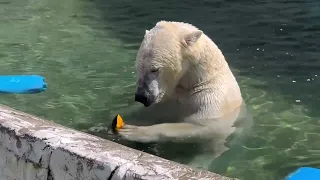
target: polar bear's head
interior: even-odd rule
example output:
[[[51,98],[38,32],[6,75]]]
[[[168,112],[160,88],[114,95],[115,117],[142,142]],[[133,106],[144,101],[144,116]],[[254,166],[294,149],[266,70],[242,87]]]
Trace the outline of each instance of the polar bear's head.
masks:
[[[199,40],[202,34],[202,32],[195,27],[189,24],[180,22],[174,22],[160,21],[150,31],[146,30],[144,38],[142,42],[136,58],[137,82],[137,89],[135,95],[135,100],[143,104],[147,107],[152,104],[160,102],[161,100],[171,96],[177,86],[180,79],[188,69],[189,65],[188,59],[192,59]]]

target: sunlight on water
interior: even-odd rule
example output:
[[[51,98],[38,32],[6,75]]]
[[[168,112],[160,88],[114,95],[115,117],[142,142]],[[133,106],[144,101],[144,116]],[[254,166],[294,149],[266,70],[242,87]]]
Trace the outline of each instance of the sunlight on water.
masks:
[[[319,91],[315,88],[320,85],[319,61],[320,17],[319,3],[315,1],[296,1],[291,3],[286,1],[254,3],[250,1],[206,1],[198,4],[194,1],[175,3],[168,1],[155,2],[139,0],[133,4],[129,1],[75,0],[58,0],[54,1],[44,0],[21,1],[15,0],[0,0],[0,67],[3,74],[37,74],[45,76],[48,82],[48,92],[34,95],[7,95],[2,97],[1,103],[12,106],[19,109],[86,132],[93,127],[103,127],[109,124],[115,114],[122,113],[125,119],[130,119],[130,114],[140,108],[140,104],[134,102],[135,79],[134,66],[135,56],[145,30],[151,28],[158,21],[163,19],[189,22],[196,25],[212,38],[223,51],[238,80],[247,103],[251,109],[255,123],[249,138],[245,141],[243,146],[236,148],[210,164],[210,170],[224,175],[246,179],[280,179],[300,166],[320,167],[320,132]],[[211,158],[200,156],[191,162],[187,159],[179,159],[174,153],[167,158],[197,167]],[[149,145],[134,145],[129,146],[157,154]]]

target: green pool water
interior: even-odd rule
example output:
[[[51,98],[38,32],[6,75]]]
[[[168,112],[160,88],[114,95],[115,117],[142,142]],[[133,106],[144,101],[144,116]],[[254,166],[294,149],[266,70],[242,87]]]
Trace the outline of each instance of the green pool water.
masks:
[[[209,169],[220,174],[247,180],[264,179],[269,180],[280,179],[300,166],[320,167],[320,94],[318,88],[320,83],[320,4],[317,0],[299,1],[272,0],[256,1],[234,1],[230,0],[202,1],[186,1],[108,0],[0,0],[0,64],[1,74],[38,74],[46,77],[49,89],[44,93],[33,95],[2,95],[0,103],[8,105],[18,109],[82,131],[92,133],[107,138],[104,134],[90,131],[91,129],[108,125],[115,114],[120,113],[127,119],[142,106],[134,101],[135,81],[135,71],[134,66],[135,56],[145,30],[153,27],[158,20],[184,21],[196,25],[212,38],[223,51],[239,82],[245,99],[251,110],[254,120],[254,125],[249,137],[244,144],[213,163]],[[148,145],[134,145],[129,146],[152,153]],[[174,153],[170,159],[197,167],[185,159],[177,159]]]

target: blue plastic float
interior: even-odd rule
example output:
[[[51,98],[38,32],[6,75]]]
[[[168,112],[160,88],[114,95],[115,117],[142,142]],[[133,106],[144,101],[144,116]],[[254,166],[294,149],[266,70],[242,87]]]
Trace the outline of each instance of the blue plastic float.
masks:
[[[5,94],[33,94],[42,92],[46,90],[47,89],[47,85],[44,77],[37,75],[1,75],[0,78],[0,93]]]
[[[294,172],[288,175],[285,180],[320,180],[320,169],[308,167],[301,167]]]

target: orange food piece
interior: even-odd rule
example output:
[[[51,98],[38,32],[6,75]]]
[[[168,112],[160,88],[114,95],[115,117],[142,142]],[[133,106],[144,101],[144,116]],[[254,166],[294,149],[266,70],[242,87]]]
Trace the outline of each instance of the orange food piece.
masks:
[[[117,130],[121,129],[124,125],[124,122],[121,116],[118,114],[116,118],[116,122],[117,120],[115,129]]]

